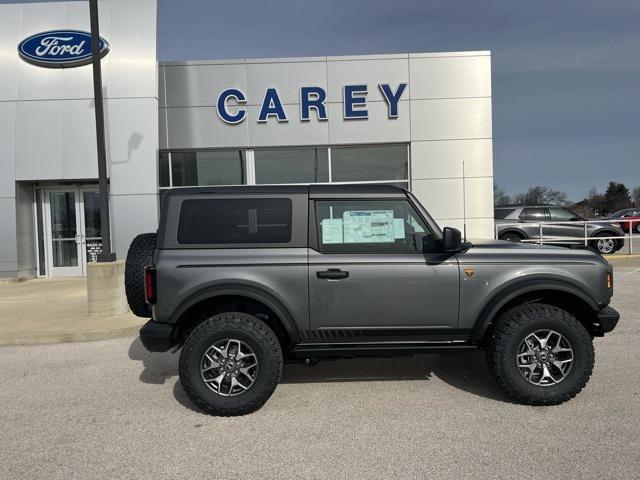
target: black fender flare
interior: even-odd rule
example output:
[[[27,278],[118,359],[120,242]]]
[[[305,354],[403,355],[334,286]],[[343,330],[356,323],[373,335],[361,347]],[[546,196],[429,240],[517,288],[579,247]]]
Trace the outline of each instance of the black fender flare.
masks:
[[[180,303],[168,319],[168,323],[176,325],[181,316],[190,308],[200,302],[212,298],[224,296],[237,296],[246,297],[264,304],[272,310],[282,322],[292,342],[295,343],[300,343],[300,334],[298,329],[292,316],[285,306],[272,294],[254,286],[243,284],[222,284],[218,285],[205,287],[193,293]]]
[[[495,316],[504,306],[514,299],[524,294],[531,293],[538,291],[556,291],[572,295],[586,304],[595,312],[600,310],[597,304],[585,290],[580,286],[564,278],[552,276],[540,276],[542,277],[529,278],[522,280],[517,280],[493,294],[489,301],[485,303],[477,319],[471,335],[471,341],[474,342],[481,340]]]

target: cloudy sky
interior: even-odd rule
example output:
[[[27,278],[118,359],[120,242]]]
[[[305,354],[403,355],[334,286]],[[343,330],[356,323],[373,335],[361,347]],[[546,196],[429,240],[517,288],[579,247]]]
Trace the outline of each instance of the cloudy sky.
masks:
[[[495,182],[512,194],[521,191],[531,185],[542,184],[567,192],[572,199],[579,200],[593,185],[602,191],[609,180],[621,181],[632,187],[640,184],[640,1],[592,0],[483,1],[471,0],[428,1],[424,0],[364,1],[334,0],[314,1],[292,0],[266,1],[159,0],[158,55],[161,60],[212,59],[471,50],[492,50],[494,168]]]
[[[369,0],[270,0],[231,1],[211,0],[158,0],[158,55],[160,60],[212,59],[479,50],[492,50],[494,170],[495,182],[512,194],[525,190],[528,186],[540,184],[564,191],[575,201],[583,198],[592,185],[603,191],[609,180],[621,181],[631,188],[640,184],[640,0],[395,0],[391,1]],[[34,0],[0,0],[1,3]]]

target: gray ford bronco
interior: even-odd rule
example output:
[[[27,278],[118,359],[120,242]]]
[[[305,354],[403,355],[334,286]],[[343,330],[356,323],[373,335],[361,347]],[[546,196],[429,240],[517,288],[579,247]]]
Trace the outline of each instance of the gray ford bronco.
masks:
[[[391,185],[314,185],[188,188],[169,190],[163,198],[158,233],[136,236],[127,254],[126,291],[130,307],[136,315],[151,318],[140,331],[141,343],[152,353],[181,348],[179,377],[186,394],[201,410],[214,415],[242,415],[259,409],[276,389],[284,362],[299,361],[310,365],[322,359],[367,356],[387,356],[484,350],[491,370],[500,386],[517,402],[532,405],[555,405],[571,399],[586,385],[595,363],[592,339],[614,329],[620,316],[609,304],[612,294],[612,266],[593,251],[488,240],[462,242],[459,230],[439,227],[411,193]]]

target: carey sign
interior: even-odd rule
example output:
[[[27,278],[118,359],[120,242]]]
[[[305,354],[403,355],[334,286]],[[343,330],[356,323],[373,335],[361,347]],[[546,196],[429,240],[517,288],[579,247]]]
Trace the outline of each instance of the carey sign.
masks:
[[[216,108],[219,118],[229,124],[238,124],[245,120],[247,113],[246,105],[247,101],[245,93],[238,88],[227,88],[220,93],[217,100]],[[327,96],[325,89],[318,86],[304,86],[299,89],[300,107],[300,121],[309,122],[311,118],[311,111],[315,112],[318,120],[323,121],[328,120],[327,109],[325,104]],[[368,119],[367,101],[368,89],[367,84],[343,85],[343,116],[344,120]],[[258,116],[258,123],[266,123],[271,116],[279,122],[288,122],[288,118],[278,92],[276,88],[267,88],[261,104]],[[387,106],[389,120],[398,118],[398,108],[399,102],[408,84],[402,82],[394,89],[388,84],[381,82],[378,86],[379,93]]]
[[[22,59],[27,62],[39,66],[53,68],[77,67],[91,63],[91,33],[75,30],[53,30],[35,34],[22,40],[18,46],[18,51]],[[109,43],[101,36],[99,40],[101,58],[105,56],[110,50]]]

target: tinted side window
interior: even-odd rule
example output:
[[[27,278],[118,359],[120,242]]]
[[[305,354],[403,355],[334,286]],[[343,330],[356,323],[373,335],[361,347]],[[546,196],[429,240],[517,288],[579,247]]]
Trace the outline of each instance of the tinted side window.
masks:
[[[421,253],[424,236],[434,238],[428,227],[407,200],[331,200],[316,202],[316,217],[319,249],[323,253]]]
[[[494,212],[494,218],[497,219],[504,219],[516,210],[515,208],[503,208],[499,209],[495,209]]]
[[[546,220],[546,208],[526,208],[525,210],[526,220],[530,222],[542,221]]]
[[[271,243],[287,243],[291,240],[292,220],[292,204],[290,199],[257,198],[253,199],[203,199],[185,200],[181,206],[177,237],[178,244],[234,244]]]
[[[577,215],[570,211],[564,208],[556,207],[549,208],[550,216],[551,221],[568,221],[578,217]]]

